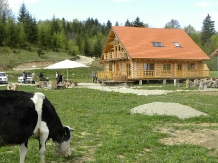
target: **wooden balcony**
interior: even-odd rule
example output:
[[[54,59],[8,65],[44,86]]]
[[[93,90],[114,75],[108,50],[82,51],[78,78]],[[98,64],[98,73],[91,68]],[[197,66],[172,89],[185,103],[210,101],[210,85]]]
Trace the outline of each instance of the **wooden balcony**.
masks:
[[[104,53],[104,60],[115,60],[125,58],[127,58],[127,54],[123,51],[118,51],[116,52],[112,52]]]
[[[209,77],[209,70],[197,70],[179,71],[175,72],[171,71],[159,71],[151,70],[149,71],[137,71],[126,73],[122,73],[118,71],[112,72],[113,71],[103,72],[98,72],[97,74],[98,80],[114,80],[114,77],[117,76],[121,75],[125,75],[127,76],[127,80],[140,80],[147,79],[151,80],[160,79],[192,79],[205,78]]]

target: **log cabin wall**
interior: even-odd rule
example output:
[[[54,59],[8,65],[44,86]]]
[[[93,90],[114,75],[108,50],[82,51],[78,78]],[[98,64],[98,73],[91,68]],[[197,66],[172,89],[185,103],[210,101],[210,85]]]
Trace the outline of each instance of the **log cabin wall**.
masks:
[[[103,72],[98,72],[98,75],[99,79],[108,80],[113,80],[115,76],[126,76],[128,81],[129,80],[137,80],[150,79],[148,80],[157,79],[171,79],[178,78],[184,79],[209,77],[209,70],[207,67],[207,65],[202,62],[196,62],[198,61],[193,62],[177,61],[147,61],[143,60],[143,61],[138,60],[132,61],[122,60],[118,60],[116,61],[108,62],[104,64],[105,68]]]

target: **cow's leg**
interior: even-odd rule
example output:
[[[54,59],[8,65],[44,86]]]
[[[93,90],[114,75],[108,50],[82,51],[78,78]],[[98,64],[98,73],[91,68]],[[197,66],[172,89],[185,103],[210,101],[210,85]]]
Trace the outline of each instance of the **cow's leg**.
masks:
[[[25,161],[25,157],[28,151],[28,141],[25,142],[20,145],[19,153],[20,151],[20,163],[24,163]]]
[[[40,146],[40,150],[39,148],[40,154],[40,163],[45,163],[45,152],[46,148],[45,150],[46,145],[46,141],[48,137],[49,133],[48,127],[47,126],[45,122],[41,122],[40,127],[40,141],[39,139]]]

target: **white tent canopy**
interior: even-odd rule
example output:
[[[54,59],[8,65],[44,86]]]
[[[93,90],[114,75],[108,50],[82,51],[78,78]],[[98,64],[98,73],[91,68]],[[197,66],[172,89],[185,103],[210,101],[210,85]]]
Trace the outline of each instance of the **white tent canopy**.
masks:
[[[58,62],[54,64],[44,68],[45,69],[67,69],[67,81],[68,79],[68,69],[73,68],[85,67],[89,67],[90,66],[84,65],[84,64],[73,61],[66,59],[66,60]]]

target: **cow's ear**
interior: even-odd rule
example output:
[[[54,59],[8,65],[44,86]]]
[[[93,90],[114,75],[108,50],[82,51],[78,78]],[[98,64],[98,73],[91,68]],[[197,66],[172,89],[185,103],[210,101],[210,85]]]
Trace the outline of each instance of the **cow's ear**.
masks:
[[[64,141],[66,141],[70,139],[70,131],[69,127],[65,127],[64,125]]]

